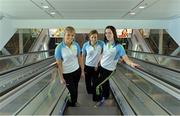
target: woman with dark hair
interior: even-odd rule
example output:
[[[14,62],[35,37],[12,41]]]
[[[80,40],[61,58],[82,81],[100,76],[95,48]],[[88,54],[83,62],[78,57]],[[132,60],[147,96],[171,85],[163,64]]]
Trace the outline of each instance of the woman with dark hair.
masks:
[[[118,39],[117,41],[118,36],[117,38],[117,33],[115,27],[111,26],[107,26],[105,29],[104,36],[104,42],[106,43],[111,42],[107,39],[110,38],[109,36],[111,36],[111,40],[112,39],[114,40],[112,40],[116,45],[119,44]],[[106,33],[106,30],[110,30],[108,31]],[[106,37],[106,35],[107,35],[107,36]]]
[[[100,67],[101,65],[100,72],[100,77],[98,79],[98,83],[97,81],[96,86],[105,80],[116,68],[116,66],[118,62],[118,60],[122,58],[125,62],[126,63],[132,67],[140,66],[138,64],[134,63],[130,60],[126,54],[124,49],[122,45],[117,41],[117,33],[115,27],[111,26],[107,26],[105,29],[104,34],[104,41],[105,43],[103,47],[103,51],[102,56],[100,62]],[[99,105],[102,105],[103,101],[109,97],[110,91],[109,81],[106,81],[102,86],[102,90],[100,96],[100,100]]]

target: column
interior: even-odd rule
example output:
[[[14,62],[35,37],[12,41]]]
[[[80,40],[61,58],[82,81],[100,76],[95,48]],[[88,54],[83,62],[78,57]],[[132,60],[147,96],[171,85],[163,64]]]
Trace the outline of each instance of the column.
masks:
[[[159,34],[159,54],[163,54],[163,29],[160,29]]]

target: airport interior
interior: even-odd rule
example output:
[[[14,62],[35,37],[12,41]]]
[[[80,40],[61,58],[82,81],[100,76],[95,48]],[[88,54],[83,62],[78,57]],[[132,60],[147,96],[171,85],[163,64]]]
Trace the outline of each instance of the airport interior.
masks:
[[[0,0],[0,115],[180,115],[180,0]],[[108,79],[110,88],[110,94],[109,98],[104,100],[103,104],[97,105],[98,102],[92,100],[92,94],[87,94],[85,83],[85,79],[81,78],[78,85],[78,96],[77,101],[78,105],[72,107],[68,105],[71,95],[66,84],[60,82],[61,75],[58,68],[55,56],[55,50],[58,45],[64,41],[65,30],[68,25],[74,27],[76,33],[73,41],[77,42],[82,50],[84,43],[90,41],[88,35],[90,31],[94,29],[98,31],[98,39],[104,41],[105,33],[105,28],[110,25],[116,27],[117,40],[123,47],[130,60],[140,65],[139,67],[132,67],[119,60],[115,69]],[[99,84],[96,88],[96,90],[103,85]],[[126,34],[123,34],[124,30]]]

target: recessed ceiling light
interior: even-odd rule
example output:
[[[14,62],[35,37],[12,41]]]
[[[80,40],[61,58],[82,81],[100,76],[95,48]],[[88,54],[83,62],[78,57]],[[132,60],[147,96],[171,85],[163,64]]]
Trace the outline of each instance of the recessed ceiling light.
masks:
[[[133,15],[137,14],[135,12],[130,12],[129,14]]]
[[[45,5],[41,7],[45,8],[43,9],[48,9],[50,7],[46,5]]]
[[[50,12],[50,14],[55,15],[53,14],[57,14],[54,12]]]
[[[139,6],[140,9],[144,9],[146,7],[144,6]]]

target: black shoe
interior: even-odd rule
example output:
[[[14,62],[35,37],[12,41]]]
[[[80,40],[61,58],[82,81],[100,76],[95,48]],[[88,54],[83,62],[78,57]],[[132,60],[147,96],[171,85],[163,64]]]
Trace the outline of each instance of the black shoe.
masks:
[[[75,104],[75,107],[80,107],[80,105],[77,101]]]
[[[86,92],[89,94],[93,94],[93,91],[90,90]]]
[[[108,99],[110,95],[105,95],[104,98],[107,99]]]
[[[91,92],[86,92],[89,94],[94,94]]]
[[[97,102],[101,100],[101,97],[96,95],[93,95],[93,101]]]
[[[105,99],[109,99],[109,95],[108,97],[105,97]]]
[[[93,98],[93,101],[97,102],[101,100],[100,98]]]
[[[70,107],[76,107],[76,104],[74,103],[70,103],[72,102],[67,101],[67,106]]]

